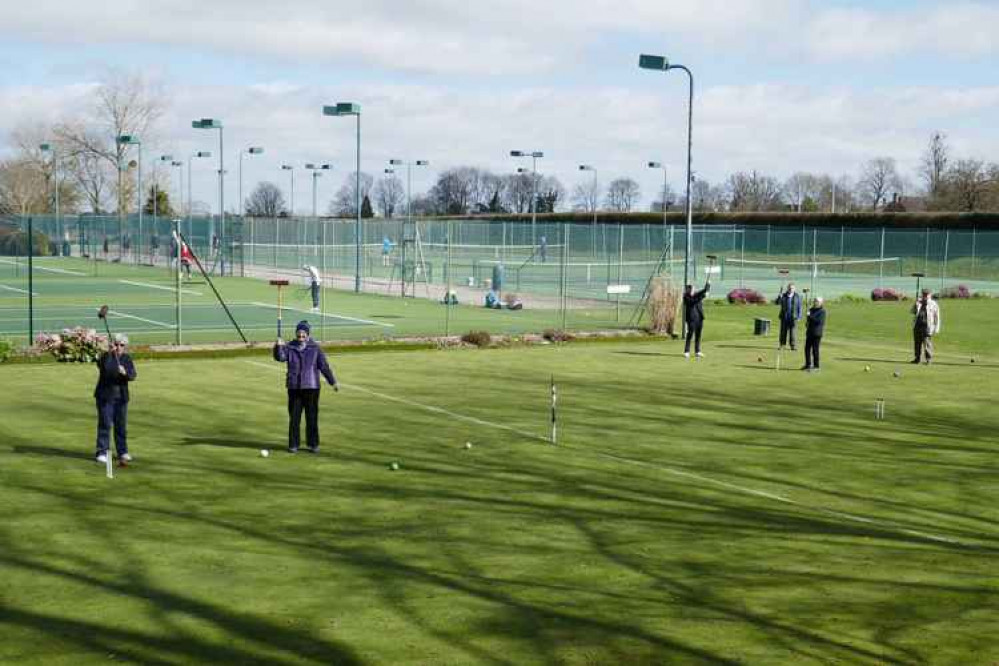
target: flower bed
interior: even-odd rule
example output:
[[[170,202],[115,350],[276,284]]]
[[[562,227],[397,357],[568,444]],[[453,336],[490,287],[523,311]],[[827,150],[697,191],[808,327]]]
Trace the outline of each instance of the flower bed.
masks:
[[[761,293],[755,290],[747,288],[738,288],[730,291],[727,296],[728,302],[732,304],[766,304],[768,301]]]
[[[98,334],[95,329],[87,329],[80,327],[65,329],[60,333],[39,333],[35,338],[35,347],[40,351],[50,353],[60,362],[94,362],[101,353],[108,351],[109,345],[107,336]]]
[[[899,301],[904,300],[905,296],[902,292],[891,288],[879,288],[872,289],[871,296],[871,301]]]

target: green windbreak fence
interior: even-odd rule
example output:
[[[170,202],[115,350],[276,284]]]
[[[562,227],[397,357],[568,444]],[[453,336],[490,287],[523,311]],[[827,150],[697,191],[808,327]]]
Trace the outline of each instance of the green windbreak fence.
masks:
[[[240,340],[233,319],[250,340],[268,340],[276,336],[277,295],[268,280],[288,279],[292,284],[282,292],[282,320],[310,319],[325,340],[462,334],[473,329],[512,334],[557,329],[611,328],[638,324],[637,308],[652,277],[663,276],[680,285],[684,277],[685,227],[656,224],[509,222],[473,220],[363,220],[359,239],[354,220],[299,218],[167,218],[72,215],[31,217],[35,248],[28,269],[27,218],[0,219],[0,336],[25,344],[32,334],[80,325],[96,328],[95,308],[107,303],[119,328],[142,343],[222,342]],[[925,273],[924,283],[936,290],[965,285],[973,292],[999,294],[999,231],[710,225],[694,227],[690,257],[690,282],[703,283],[711,256],[717,257],[711,276],[716,297],[736,288],[754,289],[772,299],[786,278],[827,299],[849,294],[868,298],[873,288],[888,287],[912,294],[914,272]],[[208,275],[204,277],[195,266],[189,279],[176,260],[175,229],[189,243]],[[307,280],[307,265],[321,274],[320,304],[314,308]],[[483,307],[489,292],[495,292],[500,309]]]

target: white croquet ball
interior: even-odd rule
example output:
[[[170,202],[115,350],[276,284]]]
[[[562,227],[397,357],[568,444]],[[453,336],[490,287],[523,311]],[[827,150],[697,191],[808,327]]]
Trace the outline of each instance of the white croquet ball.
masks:
[[[260,456],[265,458],[269,457],[269,450],[265,449],[261,449],[263,450],[260,450]]]
[[[465,449],[471,449],[472,447],[472,443],[470,442],[466,442],[465,445]]]

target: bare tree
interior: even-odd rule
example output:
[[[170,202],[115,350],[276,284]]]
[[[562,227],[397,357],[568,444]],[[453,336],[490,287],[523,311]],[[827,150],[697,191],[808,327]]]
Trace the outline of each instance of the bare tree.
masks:
[[[328,212],[332,215],[342,217],[355,217],[357,213],[357,172],[351,172],[345,178],[344,182],[329,205]],[[361,171],[360,180],[361,200],[369,198],[373,185],[374,178],[370,175]]]
[[[465,214],[477,208],[484,208],[488,202],[482,202],[483,192],[482,185],[482,171],[472,167],[458,167],[441,172],[438,176],[437,181],[428,195],[435,201],[435,206],[439,213],[454,215]]]
[[[650,212],[668,212],[673,208],[676,203],[677,197],[671,186],[666,185],[665,190],[657,192],[658,199],[654,200],[650,205]]]
[[[744,172],[738,172],[730,176],[726,184],[729,200],[729,211],[775,211],[783,209],[782,196],[782,188],[775,178],[754,171],[748,173]]]
[[[921,159],[919,172],[925,182],[927,196],[930,206],[934,207],[943,196],[944,180],[947,170],[949,159],[949,149],[946,143],[946,135],[938,131],[933,134]]]
[[[484,204],[483,212],[494,213],[499,213],[507,211],[504,205],[505,194],[508,181],[502,177],[487,171],[482,174],[480,182],[480,188],[482,192],[482,200]]]
[[[566,196],[564,187],[557,177],[553,176],[547,176],[538,178],[537,197],[537,212],[546,213],[551,213],[556,212],[564,201]]]
[[[859,198],[873,210],[877,209],[887,203],[890,194],[899,192],[904,187],[897,171],[895,159],[888,157],[879,157],[871,160],[864,165],[856,187]]]
[[[55,133],[69,160],[68,164],[81,188],[86,192],[94,210],[100,209],[105,190],[117,180],[114,190],[118,210],[123,212],[134,198],[133,180],[120,177],[127,162],[131,160],[127,145],[118,144],[117,137],[124,135],[136,136],[147,146],[153,142],[153,129],[165,110],[165,97],[158,88],[140,74],[115,71],[108,74],[96,90],[94,105],[88,117],[61,124],[55,128]]]
[[[599,185],[594,178],[588,178],[583,182],[578,184],[574,187],[570,201],[574,210],[579,211],[592,213],[598,210],[600,196]]]
[[[275,218],[287,212],[286,203],[280,188],[274,183],[265,181],[258,184],[245,201],[245,214],[249,216]]]
[[[45,180],[37,165],[29,159],[22,157],[0,163],[0,213],[9,214],[28,215],[26,214],[47,212],[47,200],[45,184]]]
[[[382,216],[386,218],[392,218],[397,208],[405,202],[405,191],[401,181],[396,175],[390,175],[389,176],[380,178],[374,186],[373,191],[373,196],[375,204]]]
[[[630,178],[617,178],[610,182],[607,190],[606,199],[607,208],[612,211],[619,212],[630,212],[640,197],[640,188],[637,182]]]
[[[505,199],[506,205],[509,210],[519,214],[528,213],[531,209],[531,202],[534,190],[531,173],[519,173],[506,176]]]
[[[804,172],[797,172],[786,181],[782,189],[788,205],[794,210],[801,212],[814,212],[820,209],[824,183],[823,176]]]
[[[996,175],[999,170],[999,165],[986,165],[983,161],[974,159],[962,159],[953,164],[947,171],[940,191],[945,194],[945,199],[948,209],[966,212],[982,211],[990,202],[992,191],[997,186]]]

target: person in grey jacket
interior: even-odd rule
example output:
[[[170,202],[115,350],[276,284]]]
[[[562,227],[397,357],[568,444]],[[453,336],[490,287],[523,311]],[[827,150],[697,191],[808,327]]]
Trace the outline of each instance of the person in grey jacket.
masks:
[[[98,463],[105,464],[109,455],[110,435],[113,426],[116,452],[120,464],[125,465],[132,460],[128,451],[127,436],[127,414],[130,397],[129,392],[129,383],[137,378],[136,370],[130,355],[126,352],[128,338],[122,334],[117,334],[113,339],[110,350],[101,354],[96,361],[99,372],[98,382],[95,388],[94,394],[98,416],[98,424],[95,459]]]
[[[321,348],[310,336],[310,324],[303,320],[296,327],[296,339],[287,344],[279,337],[273,349],[274,360],[287,364],[286,385],[288,396],[289,432],[288,453],[297,453],[300,443],[300,425],[303,409],[306,417],[306,435],[308,451],[318,454],[319,448],[318,413],[320,390],[320,375],[325,378],[335,391],[339,391],[338,382]]]
[[[780,325],[779,342],[780,348],[789,344],[791,351],[796,350],[796,322],[802,318],[802,303],[801,296],[796,291],[794,283],[788,283],[787,289],[781,292],[774,303],[780,306],[779,317]]]

